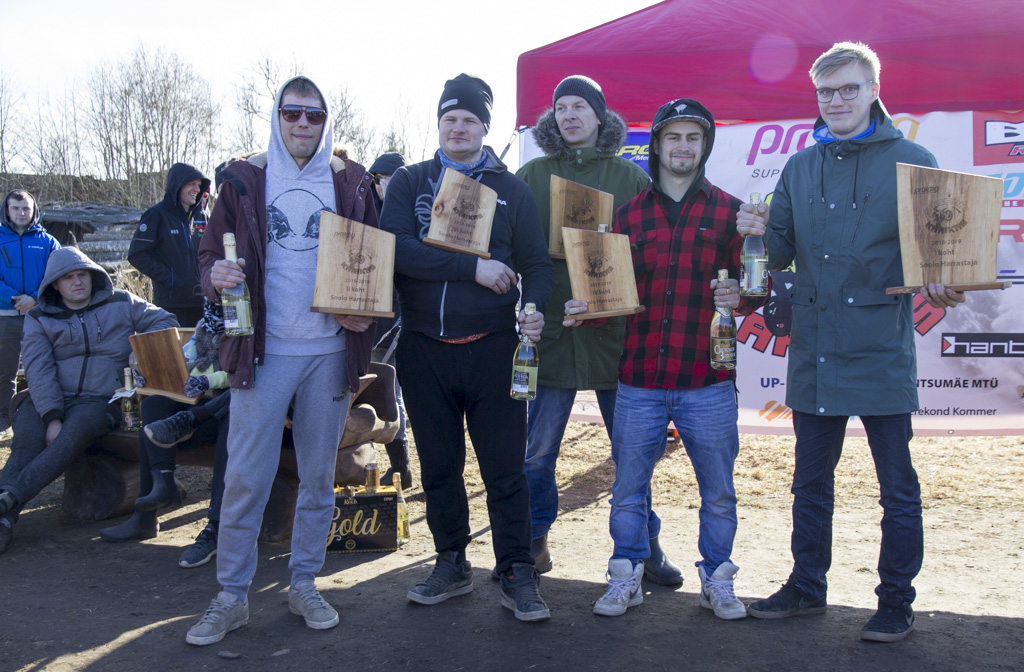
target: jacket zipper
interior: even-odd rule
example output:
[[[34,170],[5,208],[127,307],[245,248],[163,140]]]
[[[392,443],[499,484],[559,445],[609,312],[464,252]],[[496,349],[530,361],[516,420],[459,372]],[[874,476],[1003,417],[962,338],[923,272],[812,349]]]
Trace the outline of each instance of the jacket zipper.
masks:
[[[90,354],[90,346],[86,324],[84,318],[84,314],[80,312],[77,314],[82,328],[83,334],[85,354],[83,360],[78,389],[77,396],[81,396],[84,388],[84,383],[86,375],[86,370]]]

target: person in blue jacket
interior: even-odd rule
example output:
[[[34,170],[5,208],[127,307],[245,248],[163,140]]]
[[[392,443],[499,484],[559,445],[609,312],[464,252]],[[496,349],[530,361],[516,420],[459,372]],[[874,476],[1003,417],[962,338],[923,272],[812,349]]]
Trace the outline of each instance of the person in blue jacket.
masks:
[[[40,212],[35,200],[29,192],[18,189],[8,193],[4,200],[0,221],[0,433],[10,428],[9,404],[14,393],[21,349],[22,331],[25,314],[36,305],[37,293],[50,253],[62,246],[42,226]]]

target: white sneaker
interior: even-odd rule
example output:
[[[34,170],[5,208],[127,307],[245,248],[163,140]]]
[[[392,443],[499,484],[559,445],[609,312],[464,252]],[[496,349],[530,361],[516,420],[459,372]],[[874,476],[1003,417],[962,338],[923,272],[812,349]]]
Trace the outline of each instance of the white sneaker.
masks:
[[[703,566],[699,566],[699,575],[701,583],[700,605],[704,608],[713,609],[715,616],[722,619],[729,620],[743,619],[747,616],[746,607],[736,597],[734,593],[734,580],[739,568],[730,562],[726,561],[715,570],[711,577],[707,577]]]
[[[311,629],[322,630],[331,628],[339,624],[339,616],[337,612],[321,595],[317,590],[313,581],[307,580],[297,583],[289,589],[288,602],[291,613],[303,616],[306,624]]]
[[[606,576],[608,588],[604,596],[595,603],[593,610],[596,615],[611,616],[616,616],[624,614],[628,608],[642,604],[643,598],[641,586],[645,565],[641,562],[634,567],[630,559],[610,559]]]
[[[247,602],[242,602],[234,595],[222,590],[213,600],[200,621],[189,630],[186,637],[186,643],[199,646],[212,644],[221,641],[228,632],[241,627],[248,622],[248,607]]]

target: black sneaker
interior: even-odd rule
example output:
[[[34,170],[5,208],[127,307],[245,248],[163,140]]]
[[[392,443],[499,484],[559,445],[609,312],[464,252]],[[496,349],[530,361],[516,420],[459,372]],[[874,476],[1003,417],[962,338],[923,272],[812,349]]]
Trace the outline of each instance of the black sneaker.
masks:
[[[217,530],[211,525],[207,525],[200,533],[197,537],[195,542],[182,553],[178,562],[179,566],[185,568],[193,568],[206,564],[217,553]]]
[[[915,629],[915,616],[910,604],[905,602],[897,607],[889,607],[880,604],[875,614],[862,629],[860,635],[862,640],[881,642],[894,642],[902,640]]]
[[[177,444],[190,438],[196,431],[195,419],[192,413],[186,409],[164,419],[147,424],[144,428],[145,435],[156,445],[163,448],[170,448]]]
[[[747,613],[753,617],[763,619],[779,619],[797,615],[804,615],[823,614],[828,609],[825,596],[815,599],[809,598],[796,584],[792,575],[783,587],[768,598],[756,601],[747,606]]]
[[[469,593],[473,590],[472,572],[470,562],[466,560],[464,552],[445,551],[438,554],[434,569],[426,581],[418,584],[407,593],[407,599],[418,604],[431,605],[439,603],[452,597]]]
[[[549,610],[539,592],[539,585],[540,577],[534,565],[523,563],[515,563],[510,570],[501,577],[501,604],[513,611],[517,619],[523,621],[535,621],[547,619],[551,616]]]

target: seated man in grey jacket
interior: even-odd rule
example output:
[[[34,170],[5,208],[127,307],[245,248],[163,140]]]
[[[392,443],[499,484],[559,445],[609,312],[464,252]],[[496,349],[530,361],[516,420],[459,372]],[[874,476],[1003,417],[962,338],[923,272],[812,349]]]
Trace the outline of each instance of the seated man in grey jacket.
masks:
[[[107,272],[76,248],[66,247],[51,253],[38,293],[38,304],[25,316],[22,355],[30,393],[14,411],[11,454],[0,476],[0,554],[7,550],[13,541],[13,528],[24,505],[66,470],[69,464],[97,438],[118,427],[119,407],[108,402],[120,383],[131,352],[129,335],[178,326],[173,315],[124,290],[115,290]]]

